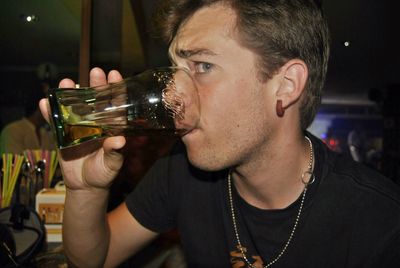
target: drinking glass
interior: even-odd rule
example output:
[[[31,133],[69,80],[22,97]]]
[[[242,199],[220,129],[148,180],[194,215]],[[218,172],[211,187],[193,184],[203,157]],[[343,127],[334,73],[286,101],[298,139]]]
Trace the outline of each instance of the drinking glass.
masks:
[[[197,126],[200,116],[200,108],[197,88],[189,72],[185,68],[175,67],[161,67],[145,71],[138,75],[125,79],[120,82],[96,87],[76,88],[58,88],[50,89],[48,94],[50,117],[57,141],[58,147],[61,149],[77,145],[90,140],[119,135],[142,135],[160,133],[184,135]]]

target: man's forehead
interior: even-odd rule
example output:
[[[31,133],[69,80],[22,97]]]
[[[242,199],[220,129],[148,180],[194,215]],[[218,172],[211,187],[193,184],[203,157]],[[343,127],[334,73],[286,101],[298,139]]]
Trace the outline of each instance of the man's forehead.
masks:
[[[190,41],[177,38],[171,44],[169,48],[169,54],[171,58],[179,57],[185,59],[190,58],[196,56],[211,57],[219,55],[223,53],[223,48],[224,44],[221,45],[216,39],[206,39],[203,41]]]
[[[236,18],[233,11],[221,5],[215,5],[203,8],[198,11],[184,23],[180,27],[171,44],[169,52],[179,56],[199,55],[199,54],[212,56],[213,55],[218,54],[219,42],[227,41],[226,39],[232,40],[235,29],[235,20]]]

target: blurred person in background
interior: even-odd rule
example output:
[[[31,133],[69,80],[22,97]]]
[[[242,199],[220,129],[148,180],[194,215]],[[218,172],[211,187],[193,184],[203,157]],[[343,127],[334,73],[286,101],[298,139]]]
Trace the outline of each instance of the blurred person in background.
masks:
[[[352,158],[356,161],[362,163],[366,163],[367,154],[368,148],[368,141],[362,126],[362,125],[358,123],[358,124],[355,125],[354,129],[349,132],[347,141],[350,153]]]
[[[2,129],[0,136],[0,155],[6,153],[23,154],[24,150],[32,150],[39,149],[54,150],[56,147],[55,140],[48,124],[41,114],[38,104],[39,100],[45,96],[49,85],[45,82],[41,82],[41,88],[36,88],[29,93],[24,104],[24,117],[8,124]]]

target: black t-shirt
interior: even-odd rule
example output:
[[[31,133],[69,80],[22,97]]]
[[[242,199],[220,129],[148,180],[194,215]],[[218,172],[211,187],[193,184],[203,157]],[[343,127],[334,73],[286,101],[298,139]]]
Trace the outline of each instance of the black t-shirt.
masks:
[[[318,139],[310,135],[314,148],[316,161],[314,171],[316,181],[308,187],[302,212],[292,240],[283,255],[272,267],[400,267],[400,190],[397,185],[375,172],[353,161],[349,158],[333,153]],[[213,172],[204,172],[190,165],[186,157],[184,146],[180,145],[168,157],[158,160],[135,190],[125,199],[130,213],[145,227],[160,234],[173,228],[178,228],[189,267],[247,267],[238,248],[228,203],[227,171]],[[240,238],[248,259],[257,266],[272,261],[281,251],[288,239],[297,215],[301,201],[301,197],[287,208],[279,210],[263,210],[252,206],[241,199],[233,186],[233,197]]]

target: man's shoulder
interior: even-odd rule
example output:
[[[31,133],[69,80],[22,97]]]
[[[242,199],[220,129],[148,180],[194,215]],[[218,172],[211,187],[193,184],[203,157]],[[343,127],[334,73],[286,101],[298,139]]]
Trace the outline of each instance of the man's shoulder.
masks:
[[[333,154],[329,166],[329,170],[322,179],[315,204],[319,206],[321,210],[318,217],[324,218],[328,218],[330,222],[334,222],[339,230],[348,230],[348,236],[357,246],[366,244],[375,243],[376,250],[386,250],[391,241],[400,235],[400,186],[377,171],[354,161],[350,157]]]
[[[338,155],[332,163],[332,168],[329,177],[332,181],[343,188],[343,193],[352,196],[352,199],[367,205],[374,205],[374,207],[386,207],[394,211],[400,216],[400,186],[382,174],[378,171],[359,163],[344,155]]]
[[[314,139],[317,155],[322,161],[320,164],[322,170],[321,173],[323,184],[328,187],[322,187],[330,191],[335,189],[342,195],[348,194],[354,199],[358,197],[363,198],[368,198],[372,196],[380,197],[377,199],[393,202],[400,208],[400,186],[388,178],[378,171],[355,161],[349,156],[345,154],[339,154],[328,149],[320,140]]]

